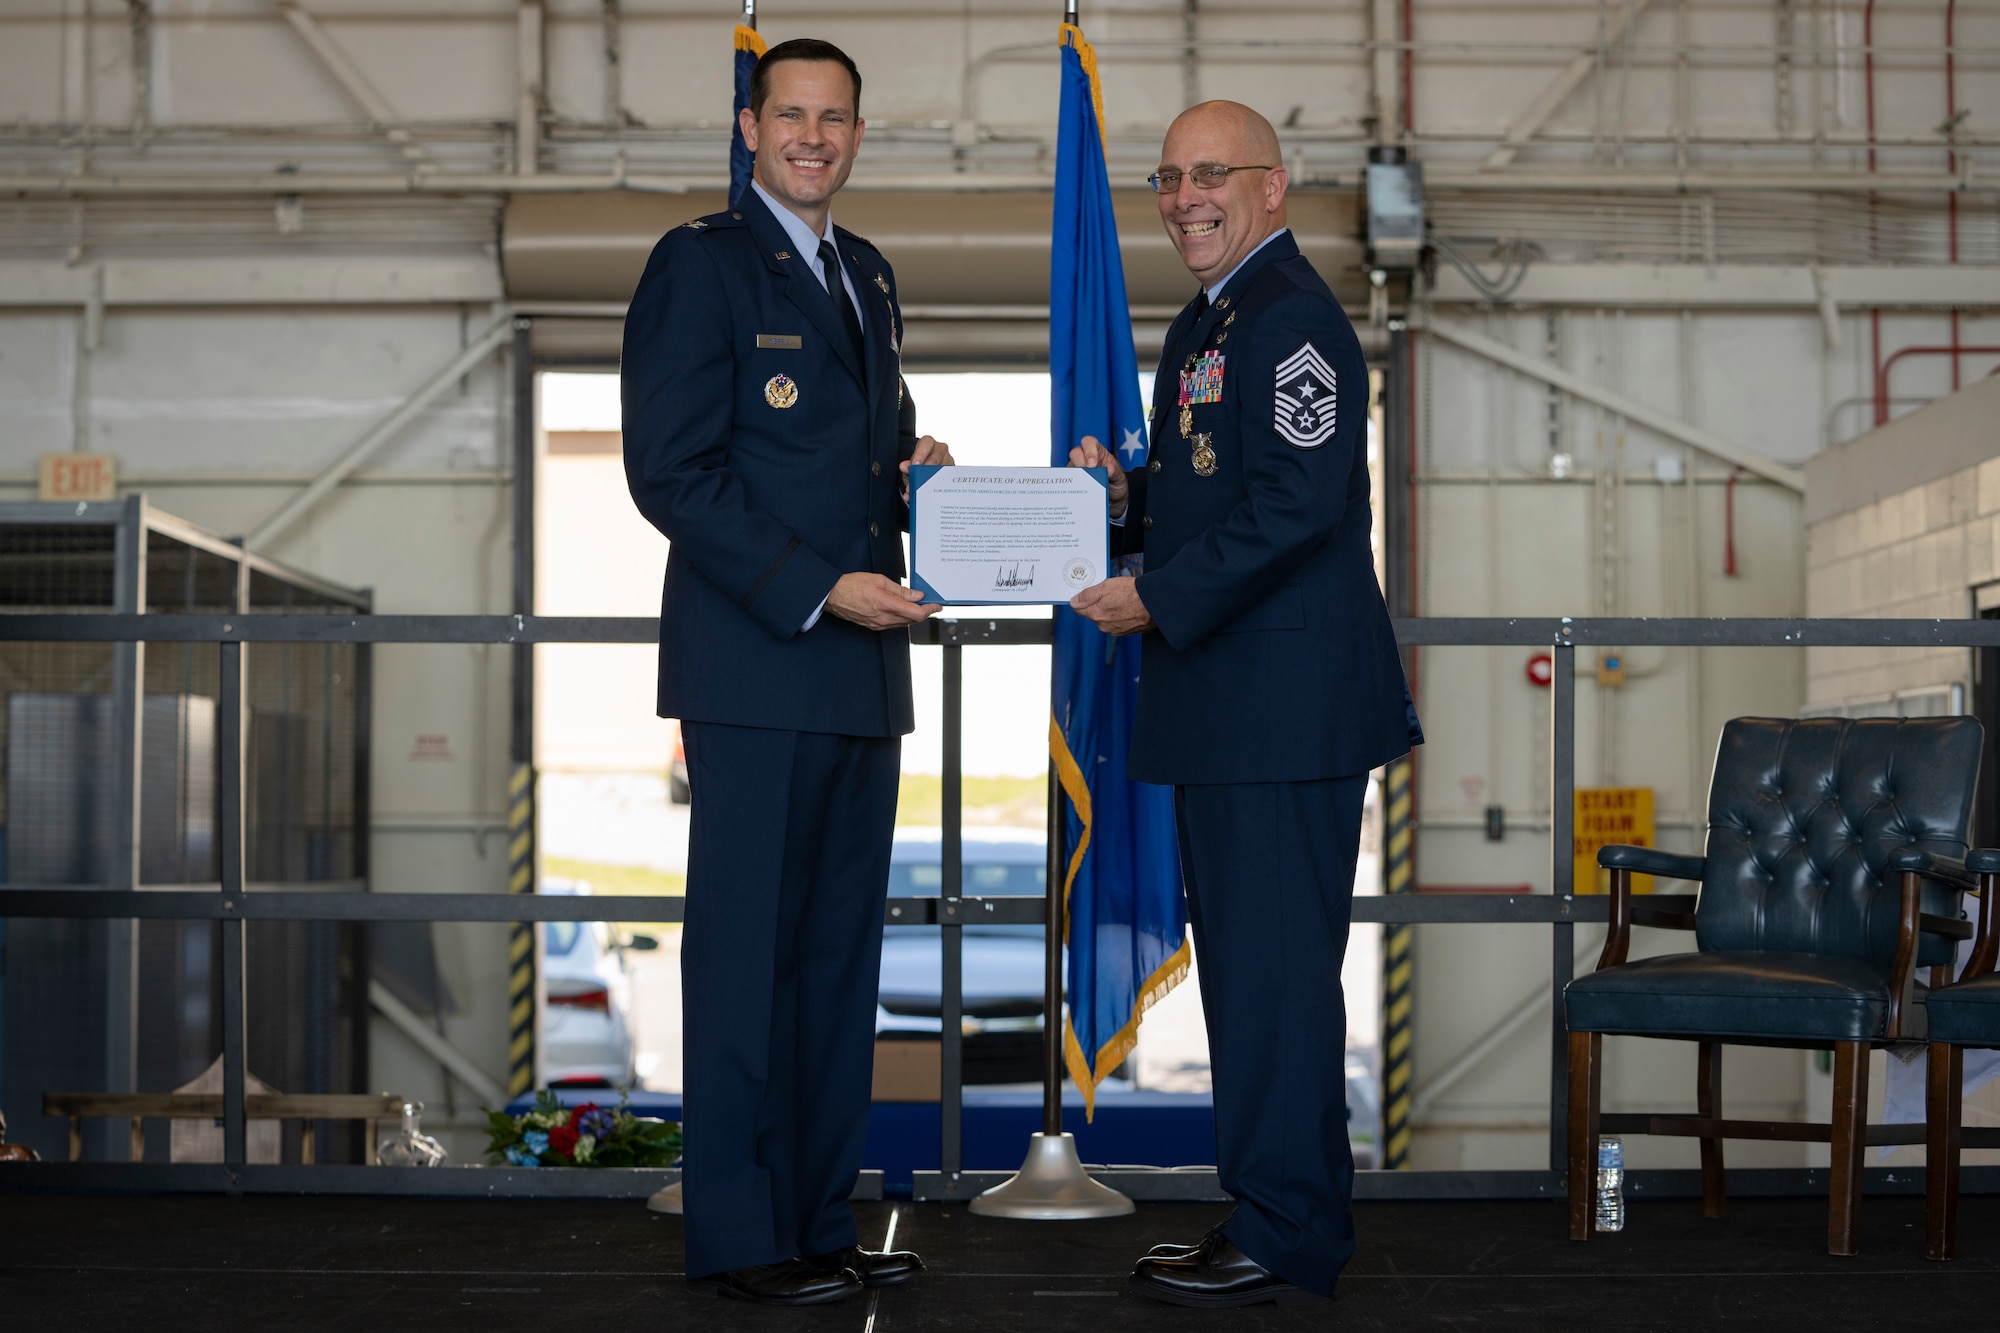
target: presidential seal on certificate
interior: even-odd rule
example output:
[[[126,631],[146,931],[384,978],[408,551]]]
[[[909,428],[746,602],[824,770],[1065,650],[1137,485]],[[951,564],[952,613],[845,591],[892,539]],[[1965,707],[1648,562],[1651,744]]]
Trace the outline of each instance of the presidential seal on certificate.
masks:
[[[943,604],[1047,604],[1067,602],[1076,593],[1103,580],[1108,574],[1108,492],[1105,470],[1074,468],[1001,468],[913,466],[911,478],[912,584],[927,600]]]

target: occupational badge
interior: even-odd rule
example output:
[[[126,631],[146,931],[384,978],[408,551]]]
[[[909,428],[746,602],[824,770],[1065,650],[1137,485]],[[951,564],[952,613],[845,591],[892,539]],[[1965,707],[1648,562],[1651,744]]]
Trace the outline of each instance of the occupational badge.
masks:
[[[874,277],[874,282],[882,292],[886,295],[890,293],[890,287],[884,276],[878,272]]]
[[[1217,456],[1214,450],[1211,433],[1203,432],[1192,436],[1191,462],[1194,470],[1198,476],[1207,477],[1214,475],[1217,469]]]
[[[1274,431],[1289,444],[1302,450],[1317,449],[1333,436],[1336,426],[1336,378],[1333,370],[1309,341],[1279,364],[1275,372]]]
[[[769,379],[764,387],[764,393],[767,403],[772,407],[778,409],[786,409],[794,405],[798,396],[798,389],[796,384],[788,375],[778,374]]]

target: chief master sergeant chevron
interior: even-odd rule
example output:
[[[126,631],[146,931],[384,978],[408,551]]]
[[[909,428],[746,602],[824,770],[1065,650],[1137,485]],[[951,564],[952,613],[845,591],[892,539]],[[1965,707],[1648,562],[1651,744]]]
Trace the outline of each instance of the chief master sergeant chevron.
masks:
[[[875,1009],[902,736],[913,728],[908,627],[938,610],[901,584],[908,462],[951,463],[943,444],[913,437],[913,411],[898,372],[900,317],[892,268],[867,241],[831,224],[830,200],[846,179],[862,135],[859,71],[836,46],[803,38],[774,46],[757,62],[740,126],[754,158],[753,183],[733,208],[674,228],[656,247],[628,311],[622,367],[626,467],[634,502],[671,541],[662,605],[658,713],[682,719],[692,801],[683,952],[687,1157],[684,1192],[686,1270],[696,1290],[772,1305],[820,1304],[915,1275],[916,1256],[861,1250],[848,1200],[860,1165],[868,1118]]]
[[[1112,634],[1145,633],[1129,773],[1134,779],[1173,785],[1181,856],[1213,1061],[1219,1180],[1238,1206],[1200,1244],[1160,1246],[1138,1262],[1130,1283],[1141,1294],[1192,1307],[1325,1299],[1355,1248],[1344,1086],[1344,1010],[1341,981],[1367,773],[1422,741],[1373,565],[1366,446],[1368,375],[1350,322],[1285,228],[1286,174],[1270,122],[1238,103],[1209,102],[1187,110],[1169,127],[1154,185],[1168,235],[1202,289],[1169,329],[1154,391],[1150,462],[1131,475],[1093,438],[1071,452],[1073,465],[1105,466],[1126,552],[1143,552],[1145,572],[1086,589],[1071,605]]]

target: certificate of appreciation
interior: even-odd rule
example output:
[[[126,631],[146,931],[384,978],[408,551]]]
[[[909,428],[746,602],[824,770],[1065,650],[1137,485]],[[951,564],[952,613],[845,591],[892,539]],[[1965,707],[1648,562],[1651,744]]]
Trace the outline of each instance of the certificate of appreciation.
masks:
[[[1081,590],[1104,580],[1108,570],[1108,488],[1104,469],[1056,468],[1001,468],[912,466],[911,471],[912,586],[925,593],[925,600],[945,604],[1048,604],[1064,602]]]

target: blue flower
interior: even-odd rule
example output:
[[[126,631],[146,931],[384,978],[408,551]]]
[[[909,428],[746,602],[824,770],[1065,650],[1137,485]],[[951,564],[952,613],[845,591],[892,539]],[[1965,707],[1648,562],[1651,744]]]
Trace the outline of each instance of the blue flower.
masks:
[[[546,1131],[530,1130],[523,1133],[522,1139],[530,1152],[538,1156],[548,1150],[549,1144],[549,1137]]]
[[[536,1155],[524,1146],[519,1144],[507,1146],[505,1154],[508,1161],[516,1166],[529,1167],[538,1167],[540,1163]]]
[[[582,1133],[601,1139],[608,1138],[615,1124],[615,1119],[613,1113],[602,1108],[593,1106],[582,1111],[577,1120],[576,1127]]]

